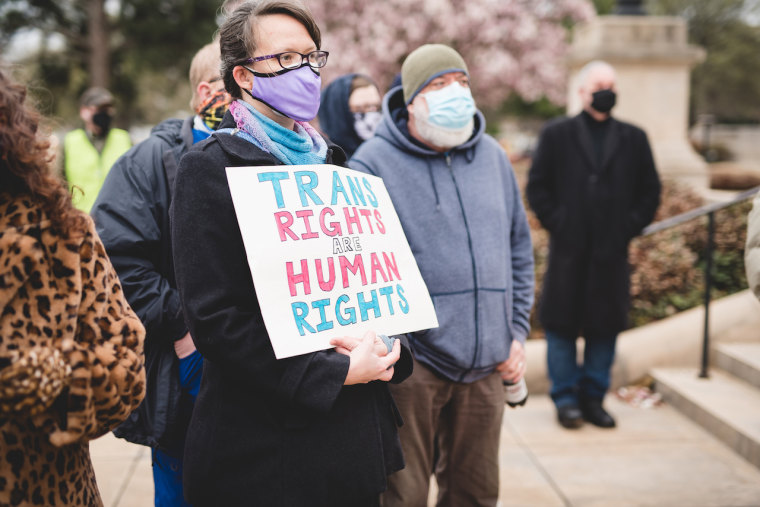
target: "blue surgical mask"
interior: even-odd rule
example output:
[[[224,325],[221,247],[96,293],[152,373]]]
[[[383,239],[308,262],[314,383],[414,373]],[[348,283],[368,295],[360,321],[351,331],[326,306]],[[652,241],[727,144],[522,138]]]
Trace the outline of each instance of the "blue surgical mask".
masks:
[[[440,127],[450,129],[459,129],[465,126],[472,118],[476,111],[476,107],[469,88],[461,86],[457,81],[439,90],[429,91],[423,95],[427,103],[429,112],[428,121],[433,124]]]

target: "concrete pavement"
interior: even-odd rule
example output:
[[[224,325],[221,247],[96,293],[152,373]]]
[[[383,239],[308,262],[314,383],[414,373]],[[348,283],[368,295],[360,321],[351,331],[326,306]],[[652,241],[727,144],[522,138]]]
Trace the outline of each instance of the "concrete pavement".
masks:
[[[102,499],[106,507],[140,507],[153,505],[153,487],[150,449],[146,447],[132,444],[116,437],[110,433],[90,443],[90,453]]]
[[[697,367],[700,363],[703,336],[704,308],[700,306],[684,311],[665,319],[624,331],[618,337],[612,375],[612,388],[624,386],[638,381],[656,367]],[[710,343],[760,341],[760,303],[749,289],[715,300],[710,305]],[[526,382],[533,393],[545,393],[550,389],[546,365],[546,340],[539,339],[526,341],[527,367]],[[583,341],[579,339],[579,356],[582,356]]]
[[[531,406],[522,411],[507,412],[503,432],[501,474],[502,491],[500,496],[503,506],[672,506],[677,507],[738,506],[760,506],[760,471],[741,458],[700,427],[667,405],[647,409],[633,407],[611,396],[607,396],[606,407],[617,417],[617,429],[606,430],[587,425],[577,431],[564,430],[555,422],[553,405],[547,396],[529,400]]]
[[[514,409],[506,408],[500,449],[501,469],[501,486],[500,503],[502,507],[608,507],[648,506],[667,507],[754,507],[760,505],[760,471],[690,420],[668,405],[645,409],[631,406],[612,395],[607,396],[606,406],[617,418],[618,428],[606,431],[589,425],[574,431],[565,430],[556,423],[553,405],[547,395],[533,395],[525,407]],[[101,493],[107,507],[135,507],[152,505],[153,493],[149,450],[107,435],[91,443],[91,452]]]

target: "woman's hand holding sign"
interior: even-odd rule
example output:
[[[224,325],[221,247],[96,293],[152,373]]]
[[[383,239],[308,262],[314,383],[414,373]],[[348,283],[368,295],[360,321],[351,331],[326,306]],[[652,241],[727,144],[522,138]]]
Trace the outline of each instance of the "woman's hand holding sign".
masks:
[[[337,352],[349,356],[350,360],[349,370],[343,385],[350,385],[370,382],[375,380],[390,381],[394,373],[393,366],[400,357],[400,341],[395,339],[390,352],[382,339],[374,331],[369,331],[360,339],[353,337],[344,337],[332,339],[330,343],[335,346]]]

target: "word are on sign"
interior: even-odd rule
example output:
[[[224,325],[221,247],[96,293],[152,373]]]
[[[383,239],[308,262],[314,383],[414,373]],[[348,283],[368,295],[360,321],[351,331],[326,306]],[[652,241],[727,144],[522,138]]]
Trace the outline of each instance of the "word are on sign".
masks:
[[[360,336],[370,329],[388,335],[398,334],[438,327],[433,305],[382,179],[333,165],[309,165],[305,166],[231,167],[225,169],[260,308],[276,357],[282,358],[330,348],[329,339],[340,336]]]

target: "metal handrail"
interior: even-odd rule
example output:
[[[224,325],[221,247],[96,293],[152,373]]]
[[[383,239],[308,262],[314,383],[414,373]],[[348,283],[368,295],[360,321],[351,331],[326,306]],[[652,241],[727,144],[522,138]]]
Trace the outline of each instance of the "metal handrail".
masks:
[[[715,213],[723,209],[742,202],[760,192],[760,185],[751,189],[741,192],[728,201],[705,205],[649,225],[641,232],[642,236],[650,235],[679,225],[704,215],[708,215],[708,235],[707,244],[705,249],[706,257],[705,275],[704,314],[703,342],[701,364],[699,378],[708,378],[709,346],[709,307],[711,299],[713,254]]]
[[[751,189],[742,192],[738,194],[732,199],[728,201],[708,204],[657,222],[651,224],[642,230],[641,236],[647,236],[678,225],[707,214],[712,213],[741,202],[753,196],[760,191],[760,185]]]

